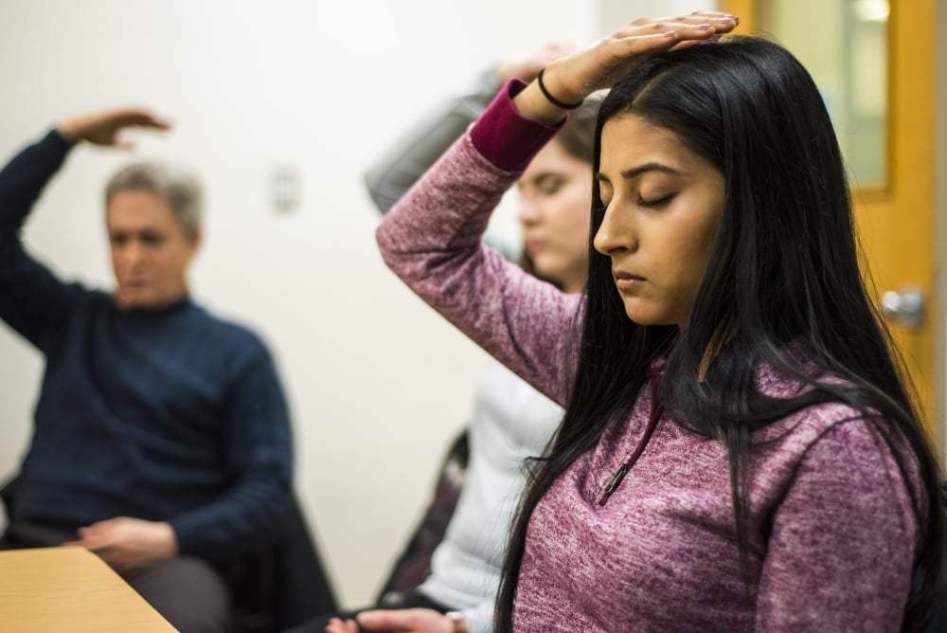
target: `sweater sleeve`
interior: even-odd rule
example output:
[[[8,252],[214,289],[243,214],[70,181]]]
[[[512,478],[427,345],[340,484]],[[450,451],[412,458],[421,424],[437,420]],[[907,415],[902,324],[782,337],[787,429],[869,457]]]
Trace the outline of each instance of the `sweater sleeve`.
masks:
[[[264,347],[251,363],[232,384],[225,410],[224,451],[233,484],[223,495],[207,504],[173,518],[170,522],[175,531],[181,552],[215,560],[223,560],[268,544],[280,536],[292,509],[292,441],[287,405],[271,357]]]
[[[365,174],[365,183],[372,200],[380,213],[385,214],[410,189],[444,152],[462,136],[473,122],[480,116],[499,88],[496,68],[491,67],[482,73],[469,93],[453,99],[427,112],[411,127],[404,132],[371,166]],[[488,229],[484,237],[485,242],[513,261],[520,257],[521,246],[497,231],[493,232]]]
[[[365,173],[365,182],[372,199],[380,213],[387,213],[397,201],[464,132],[483,111],[499,87],[495,79],[495,71],[491,68],[479,78],[475,89],[471,93],[454,99],[427,113],[410,128],[375,161]]]
[[[39,349],[46,352],[55,334],[62,331],[70,309],[80,292],[79,286],[64,284],[45,266],[26,252],[21,239],[21,230],[27,216],[49,181],[63,164],[71,146],[58,132],[52,130],[41,140],[23,149],[0,172],[0,318]]]
[[[580,299],[563,293],[550,284],[538,280],[507,261],[495,251],[481,243],[490,215],[502,196],[531,159],[557,131],[518,116],[511,95],[518,86],[514,80],[501,91],[480,118],[397,204],[382,222],[376,236],[385,262],[415,293],[497,359],[556,402],[564,405],[571,382],[572,359],[576,337]]]
[[[908,599],[917,533],[917,523],[906,484],[890,450],[863,420],[836,423],[806,451],[790,488],[775,515],[760,583],[756,631],[760,633],[795,633],[823,631],[866,631],[895,633],[900,631],[904,608]]]

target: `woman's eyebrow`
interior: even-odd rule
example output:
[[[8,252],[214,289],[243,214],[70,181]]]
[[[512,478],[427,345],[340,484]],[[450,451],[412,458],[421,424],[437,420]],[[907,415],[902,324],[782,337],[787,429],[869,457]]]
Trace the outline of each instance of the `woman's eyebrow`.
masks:
[[[649,162],[642,165],[624,170],[620,173],[624,179],[633,179],[647,172],[656,171],[666,173],[673,175],[681,175],[680,171],[662,163],[654,162]]]
[[[664,164],[656,162],[649,162],[638,166],[621,171],[622,178],[630,180],[652,171],[660,172],[678,176],[683,175],[681,171]],[[611,184],[610,180],[606,175],[599,172],[595,177],[600,181]]]

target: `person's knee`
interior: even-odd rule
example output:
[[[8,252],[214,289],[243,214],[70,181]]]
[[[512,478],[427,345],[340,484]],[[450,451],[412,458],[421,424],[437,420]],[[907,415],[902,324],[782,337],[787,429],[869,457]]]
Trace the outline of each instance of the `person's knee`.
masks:
[[[221,577],[208,563],[198,559],[186,557],[178,557],[128,575],[128,581],[165,619],[181,633],[222,633],[229,630],[231,607],[229,593]]]

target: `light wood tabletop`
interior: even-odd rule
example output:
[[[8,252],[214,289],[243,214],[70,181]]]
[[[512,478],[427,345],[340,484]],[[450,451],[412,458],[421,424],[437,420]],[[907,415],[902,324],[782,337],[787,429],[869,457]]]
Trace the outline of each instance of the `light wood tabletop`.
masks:
[[[174,633],[175,629],[165,620],[118,575],[99,558],[85,549],[77,547],[58,547],[24,550],[0,551],[0,633]]]

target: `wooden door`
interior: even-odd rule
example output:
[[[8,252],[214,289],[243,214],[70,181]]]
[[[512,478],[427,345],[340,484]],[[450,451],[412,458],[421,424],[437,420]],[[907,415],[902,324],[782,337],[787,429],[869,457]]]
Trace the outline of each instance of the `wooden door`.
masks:
[[[853,197],[860,242],[864,250],[869,287],[881,305],[887,292],[888,323],[917,391],[918,401],[929,428],[933,432],[936,322],[944,317],[936,313],[934,283],[935,205],[935,56],[936,0],[845,0],[849,5],[868,10],[885,10],[886,51],[879,65],[886,68],[886,91],[887,105],[882,143],[884,147],[882,177],[876,182],[853,182]],[[781,34],[766,22],[767,13],[778,0],[720,0],[721,9],[737,14],[742,21],[737,33],[770,36],[793,50],[792,43],[782,41]],[[795,2],[790,9],[798,15],[808,9],[810,14],[803,17],[815,28],[828,3]],[[916,297],[924,301],[920,323],[911,324],[904,305]],[[846,163],[850,165],[857,157],[846,154]],[[901,311],[896,310],[897,299],[901,299]],[[812,72],[819,85],[818,73]]]

